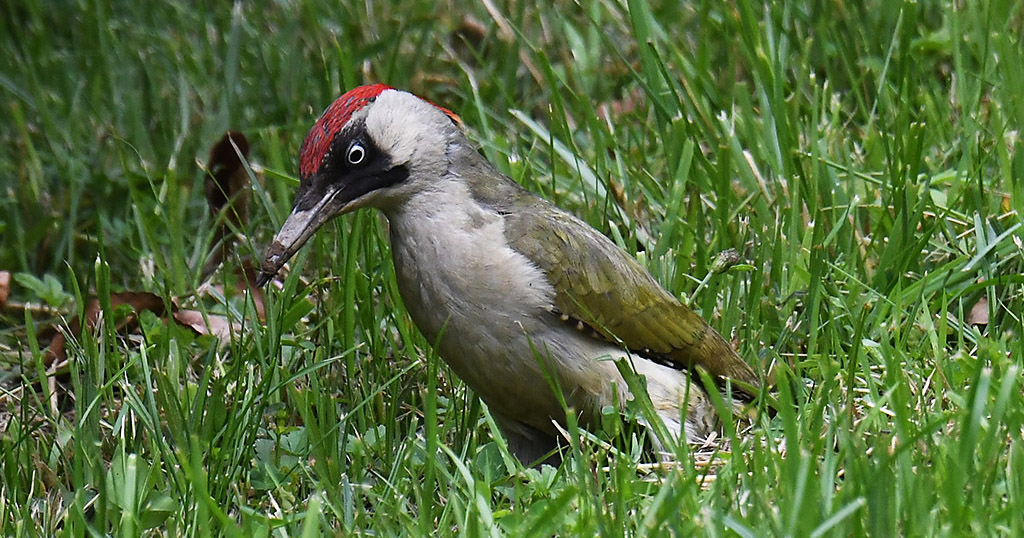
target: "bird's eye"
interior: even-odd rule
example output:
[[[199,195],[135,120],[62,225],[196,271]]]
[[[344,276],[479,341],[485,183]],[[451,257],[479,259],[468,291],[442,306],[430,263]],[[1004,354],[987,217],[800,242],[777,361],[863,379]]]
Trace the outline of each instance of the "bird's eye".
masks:
[[[353,142],[349,147],[347,153],[347,162],[351,165],[359,165],[366,159],[366,151],[362,144],[358,142]]]

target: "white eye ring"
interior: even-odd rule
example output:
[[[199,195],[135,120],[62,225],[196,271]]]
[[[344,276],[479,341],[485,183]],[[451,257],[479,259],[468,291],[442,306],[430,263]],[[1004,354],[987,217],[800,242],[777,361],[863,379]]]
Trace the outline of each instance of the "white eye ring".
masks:
[[[359,142],[353,142],[349,147],[347,153],[347,162],[351,165],[359,165],[366,159],[366,150]]]

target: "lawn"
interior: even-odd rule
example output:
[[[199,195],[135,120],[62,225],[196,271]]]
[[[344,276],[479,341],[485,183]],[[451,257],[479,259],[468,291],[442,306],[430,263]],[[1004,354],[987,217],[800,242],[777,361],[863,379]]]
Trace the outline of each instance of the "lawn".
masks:
[[[330,2],[142,2],[10,0],[0,9],[0,533],[7,536],[307,536],[328,535],[693,536],[1024,536],[1024,215],[1024,5],[1013,0],[809,2],[595,0],[590,2]],[[241,269],[255,262],[291,208],[300,142],[321,111],[341,92],[367,82],[387,82],[456,111],[482,153],[513,179],[584,219],[639,259],[667,289],[691,302],[758,370],[774,372],[777,413],[761,411],[750,425],[727,421],[717,440],[680,448],[675,463],[656,466],[643,455],[635,428],[611,413],[602,432],[568,428],[569,451],[561,467],[525,468],[509,454],[485,406],[451,373],[411,322],[397,291],[384,218],[368,210],[329,223],[293,261],[288,278],[262,295],[248,294]],[[228,209],[246,208],[246,219],[212,213],[205,193],[213,146],[227,130],[243,133],[250,148],[235,177],[252,185]],[[732,248],[741,262],[724,272],[711,270],[715,258]],[[219,269],[203,271],[213,250],[226,253]],[[237,238],[231,249],[212,247],[223,234]]]

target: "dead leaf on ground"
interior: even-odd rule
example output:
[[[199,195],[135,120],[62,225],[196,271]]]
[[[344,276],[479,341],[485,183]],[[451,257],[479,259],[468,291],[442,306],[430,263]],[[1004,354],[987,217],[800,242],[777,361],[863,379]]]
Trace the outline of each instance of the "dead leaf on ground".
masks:
[[[229,210],[225,217],[235,224],[246,224],[248,219],[248,175],[242,160],[248,160],[250,147],[246,137],[240,132],[229,131],[211,148],[205,185],[205,193],[211,215],[217,216],[222,210]]]
[[[115,331],[124,334],[130,334],[138,330],[138,314],[144,311],[150,311],[166,321],[171,320],[201,335],[212,335],[223,343],[228,342],[232,334],[241,334],[242,326],[238,324],[232,324],[227,317],[219,315],[207,315],[205,319],[200,311],[180,309],[172,301],[169,318],[163,299],[158,295],[147,292],[122,292],[111,294],[111,308],[116,308],[123,305],[129,305],[132,310],[130,314],[116,321]],[[48,347],[46,366],[66,359],[66,338],[63,332],[52,327],[45,331],[53,336]],[[86,320],[85,328],[91,332],[95,329],[102,313],[102,309],[96,297],[91,297],[85,311]],[[68,332],[76,339],[81,333],[82,324],[77,316],[68,325]],[[253,295],[261,318],[263,314],[262,300]],[[238,287],[244,287],[246,283],[240,283]],[[250,278],[248,285],[253,286]]]
[[[6,304],[9,294],[10,289],[11,273],[8,271],[0,271],[0,307]]]
[[[598,119],[605,120],[611,118],[615,118],[627,114],[633,113],[641,107],[645,105],[645,96],[642,88],[635,88],[620,99],[604,102],[598,105],[597,112]]]
[[[159,318],[165,314],[165,304],[160,296],[147,292],[122,292],[110,294],[111,307],[116,308],[123,305],[128,305],[132,308],[133,312],[124,318],[116,321],[116,330],[128,332],[133,331],[137,323],[137,314],[146,310],[153,311]],[[55,360],[62,361],[66,358],[66,340],[63,333],[51,327],[54,332],[53,336],[47,349],[48,353],[46,359],[47,367]],[[90,331],[94,330],[99,319],[102,311],[98,298],[91,296],[85,309],[85,328]],[[81,334],[82,324],[76,315],[68,325],[68,329],[73,336],[77,337]],[[176,308],[172,303],[172,310]]]
[[[232,324],[226,316],[208,314],[204,317],[202,312],[195,310],[188,310],[182,309],[174,312],[173,317],[176,322],[191,329],[199,335],[212,335],[222,342],[229,341],[232,334],[240,334],[242,330],[241,324]]]
[[[248,173],[243,162],[248,160],[250,147],[246,138],[241,132],[229,131],[211,148],[205,182],[205,194],[210,214],[214,217],[217,228],[214,237],[212,251],[202,270],[203,281],[229,256],[235,241],[235,231],[244,229],[248,222],[250,190]]]
[[[251,294],[259,321],[265,322],[264,292],[262,287],[256,285],[256,280],[259,273],[258,269],[254,266],[251,258],[243,259],[241,267],[235,268],[235,274],[240,278],[236,287],[237,291],[243,292],[247,288]]]
[[[981,297],[974,305],[969,312],[966,320],[969,325],[987,325],[989,322],[989,302],[987,297]]]

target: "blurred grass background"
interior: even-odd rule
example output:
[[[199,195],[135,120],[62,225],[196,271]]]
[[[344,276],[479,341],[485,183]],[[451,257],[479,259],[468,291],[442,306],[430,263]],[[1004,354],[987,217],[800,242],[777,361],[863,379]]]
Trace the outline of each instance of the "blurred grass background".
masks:
[[[9,536],[182,536],[447,535],[1021,535],[1024,531],[1024,406],[1020,382],[1024,302],[1024,166],[1019,129],[1024,118],[1024,6],[1011,0],[967,2],[651,2],[384,2],[153,3],[13,0],[0,7],[0,269],[14,274],[8,307],[0,314],[0,531]],[[316,116],[346,88],[378,81],[405,88],[459,113],[484,154],[515,180],[581,216],[638,257],[664,285],[682,297],[698,290],[694,305],[756,365],[777,364],[781,410],[744,432],[727,429],[721,443],[684,453],[678,468],[650,471],[634,450],[615,451],[576,431],[571,456],[561,468],[523,469],[493,439],[487,412],[440,362],[402,310],[389,259],[385,221],[369,212],[340,219],[317,236],[296,263],[312,284],[271,294],[265,326],[244,293],[196,293],[214,227],[202,193],[208,149],[228,129],[244,132],[252,147],[253,204],[243,243],[228,266],[259,253],[290,208],[298,147]],[[72,322],[95,293],[107,320],[124,318],[108,297],[121,290],[149,292],[240,324],[226,345],[144,312],[135,333],[118,332],[111,321],[69,342],[67,362],[47,363],[45,328]],[[748,262],[699,286],[716,254],[730,247]],[[226,268],[213,281],[231,282]]]

